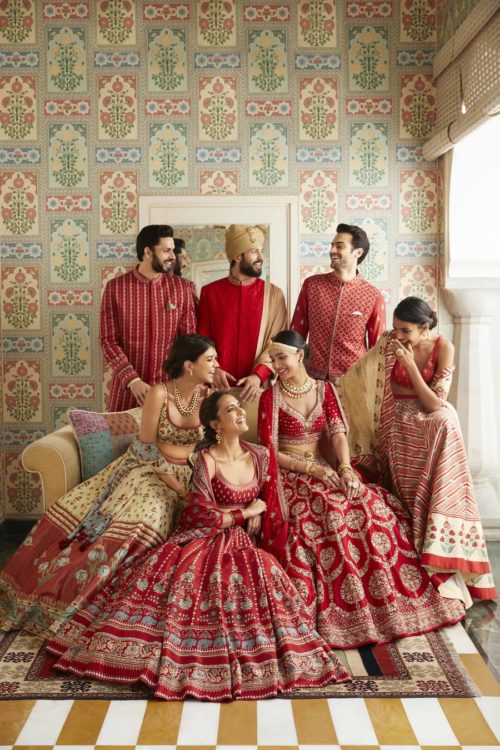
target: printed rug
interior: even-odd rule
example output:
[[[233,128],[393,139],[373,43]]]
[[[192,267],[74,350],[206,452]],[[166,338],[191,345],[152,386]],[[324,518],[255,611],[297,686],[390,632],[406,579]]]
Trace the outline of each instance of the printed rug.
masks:
[[[403,697],[471,697],[480,693],[466,673],[457,654],[445,636],[439,633],[430,634],[402,639],[392,644],[336,652],[354,678],[351,682],[314,689],[302,689],[295,692],[293,697]],[[45,652],[43,639],[37,636],[15,632],[6,635],[0,643],[0,699],[144,699],[152,696],[152,692],[143,685],[127,686],[110,684],[57,673],[52,668],[55,658]]]

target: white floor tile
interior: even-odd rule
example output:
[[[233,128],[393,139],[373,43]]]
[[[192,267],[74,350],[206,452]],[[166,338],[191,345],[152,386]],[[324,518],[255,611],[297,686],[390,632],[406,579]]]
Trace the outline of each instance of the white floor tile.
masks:
[[[495,736],[500,742],[500,697],[479,697],[474,699]]]
[[[465,629],[460,622],[454,625],[445,628],[441,631],[449,639],[458,654],[465,654],[478,653],[477,649]]]
[[[289,745],[296,746],[298,743],[293,714],[291,701],[278,699],[272,699],[264,701],[258,701],[257,710],[257,741],[258,745]]]
[[[214,703],[204,703],[197,701],[189,701],[184,702],[177,743],[179,745],[216,745],[217,741],[220,710],[220,704]]]
[[[102,725],[101,729],[95,745],[135,745],[137,741],[142,724],[147,704],[147,700],[125,700],[121,701],[111,701]]]
[[[420,745],[442,746],[449,745],[454,745],[456,746],[460,744],[455,736],[439,703],[437,698],[403,698],[402,701],[408,719],[416,737]]]
[[[328,703],[337,738],[340,745],[378,745],[378,741],[363,698],[342,698],[338,699],[328,699]]]
[[[47,745],[54,746],[59,735],[73,704],[73,700],[38,700],[34,706],[19,735],[16,741],[15,745]]]

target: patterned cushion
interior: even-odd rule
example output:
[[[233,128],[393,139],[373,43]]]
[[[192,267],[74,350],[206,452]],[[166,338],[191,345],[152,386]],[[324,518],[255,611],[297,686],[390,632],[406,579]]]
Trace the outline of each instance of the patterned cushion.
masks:
[[[68,416],[78,443],[80,455],[82,482],[96,474],[126,450],[138,432],[140,427],[142,408],[138,407],[127,411],[111,413],[99,413],[82,410],[74,409],[68,411]]]

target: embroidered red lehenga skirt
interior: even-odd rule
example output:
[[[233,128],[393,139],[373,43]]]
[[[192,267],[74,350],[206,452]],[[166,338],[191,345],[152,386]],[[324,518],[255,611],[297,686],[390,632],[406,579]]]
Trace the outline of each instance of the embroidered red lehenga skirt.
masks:
[[[212,536],[204,536],[204,531],[179,531],[138,565],[124,569],[94,599],[90,605],[62,627],[60,632],[47,648],[61,657],[55,668],[77,675],[125,683],[142,682],[153,688],[156,697],[168,700],[178,700],[190,696],[209,701],[268,698],[301,687],[319,686],[350,677],[316,632],[314,623],[282,568],[272,556],[254,546],[246,532],[238,527],[218,531]]]
[[[306,603],[306,609],[316,620],[318,632],[333,647],[354,648],[364,644],[388,642],[398,638],[427,632],[458,621],[465,617],[462,602],[441,597],[422,566],[412,540],[409,519],[401,502],[382,488],[368,484],[361,496],[349,501],[343,493],[328,488],[319,480],[304,474],[281,470],[281,478],[289,506],[290,539],[285,554],[285,569]]]

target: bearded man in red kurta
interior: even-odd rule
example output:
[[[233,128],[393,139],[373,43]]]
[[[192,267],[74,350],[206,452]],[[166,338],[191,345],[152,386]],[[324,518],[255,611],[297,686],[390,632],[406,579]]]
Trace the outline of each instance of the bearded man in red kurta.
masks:
[[[356,225],[339,224],[331,244],[330,256],[332,272],[309,277],[304,281],[291,323],[291,328],[297,331],[305,338],[309,337],[309,344],[313,353],[307,364],[308,373],[315,378],[333,380],[344,373],[374,345],[385,330],[385,301],[380,291],[360,276],[357,267],[369,252],[369,241],[365,231]]]
[[[230,263],[229,276],[204,286],[201,291],[198,316],[198,332],[214,341],[218,356],[219,367],[214,383],[216,388],[226,389],[234,385],[243,388],[240,395],[241,401],[250,402],[256,398],[262,385],[273,372],[266,348],[267,341],[281,330],[287,327],[287,312],[283,293],[278,287],[261,279],[266,228],[259,226],[232,225],[226,230],[225,252]]]
[[[110,392],[107,407],[109,411],[121,411],[143,404],[147,392],[152,385],[163,382],[166,378],[162,367],[171,344],[180,335],[194,332],[196,328],[196,304],[191,283],[172,273],[175,258],[174,251],[173,229],[167,225],[150,225],[143,228],[137,236],[136,247],[139,264],[132,270],[108,282],[105,288],[101,307],[100,326],[100,340],[104,358],[113,370]]]

